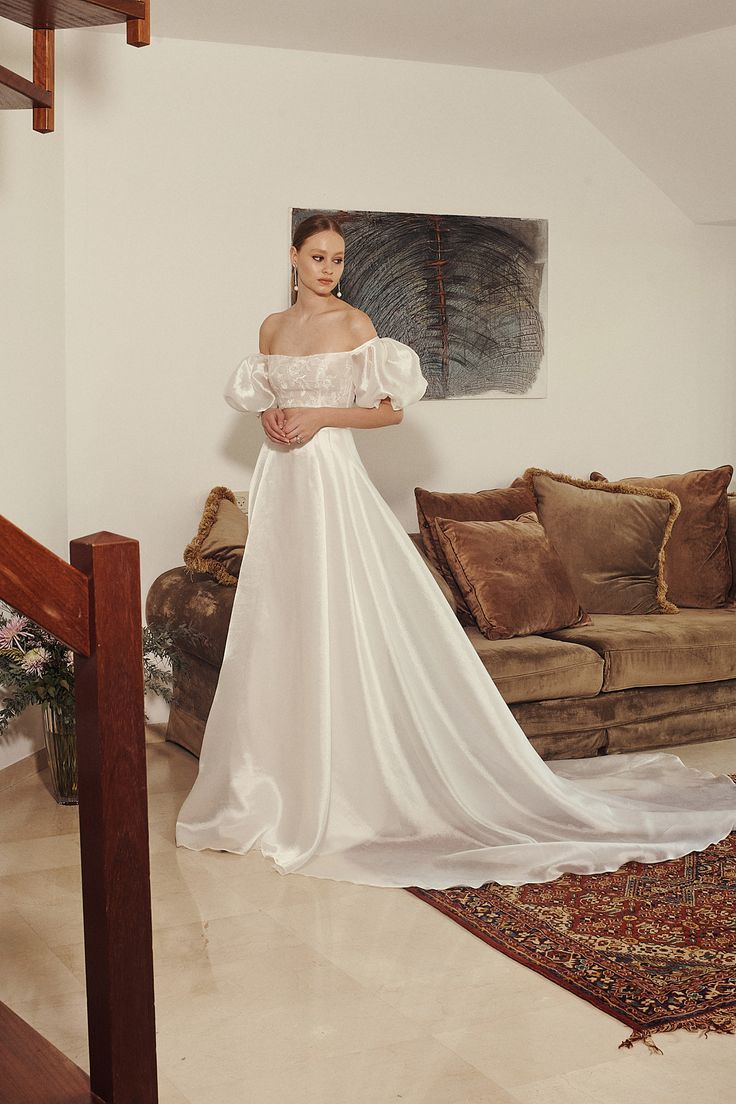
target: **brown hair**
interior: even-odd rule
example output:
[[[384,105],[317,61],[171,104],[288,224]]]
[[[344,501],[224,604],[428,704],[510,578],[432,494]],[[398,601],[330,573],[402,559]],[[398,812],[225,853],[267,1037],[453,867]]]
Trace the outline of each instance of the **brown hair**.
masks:
[[[342,228],[338,221],[330,216],[321,214],[314,214],[300,221],[294,231],[292,245],[298,250],[311,235],[324,231],[333,231],[340,235],[344,241],[345,236]]]

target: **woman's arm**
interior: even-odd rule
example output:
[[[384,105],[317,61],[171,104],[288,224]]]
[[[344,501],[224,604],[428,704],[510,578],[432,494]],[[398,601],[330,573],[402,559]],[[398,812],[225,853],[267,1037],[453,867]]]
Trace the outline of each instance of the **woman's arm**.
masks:
[[[330,407],[319,408],[323,418],[323,426],[341,427],[365,429],[376,428],[400,423],[403,418],[403,409],[394,410],[388,398],[384,398],[376,408],[363,408],[356,406],[346,408]]]

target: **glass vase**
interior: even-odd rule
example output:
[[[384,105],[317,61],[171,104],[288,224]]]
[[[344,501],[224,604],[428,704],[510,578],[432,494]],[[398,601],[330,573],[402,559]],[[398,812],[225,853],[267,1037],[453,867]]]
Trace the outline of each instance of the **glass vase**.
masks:
[[[59,805],[77,805],[77,747],[74,717],[74,713],[62,709],[50,702],[43,702],[42,709],[44,734],[54,797]]]

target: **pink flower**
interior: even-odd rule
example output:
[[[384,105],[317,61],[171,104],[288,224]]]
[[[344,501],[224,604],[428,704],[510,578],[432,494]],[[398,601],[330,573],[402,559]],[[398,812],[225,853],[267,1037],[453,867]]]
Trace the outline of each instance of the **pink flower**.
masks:
[[[4,626],[0,626],[0,648],[12,647],[15,643],[17,647],[20,638],[28,638],[32,635],[27,629],[29,622],[27,618],[18,614],[14,614],[9,618]]]

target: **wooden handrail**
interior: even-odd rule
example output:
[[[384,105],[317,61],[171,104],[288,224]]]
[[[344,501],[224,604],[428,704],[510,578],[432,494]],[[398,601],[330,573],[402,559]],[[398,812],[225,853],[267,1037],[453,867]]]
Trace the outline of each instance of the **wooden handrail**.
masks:
[[[74,651],[80,840],[90,1068],[89,1085],[92,1096],[107,1104],[157,1104],[157,1086],[145,746],[139,548],[136,540],[103,531],[70,542],[71,566],[0,515],[0,597],[68,644]],[[7,1083],[0,1068],[0,1104],[14,1104],[22,1100],[68,1102],[81,1098],[59,1095],[51,1078],[38,1083],[29,1035],[28,1096],[4,1096]],[[16,1054],[13,1083],[19,1084]]]
[[[89,585],[87,576],[75,568],[0,515],[0,597],[11,606],[45,628],[75,651],[86,655],[90,655],[90,636]]]

